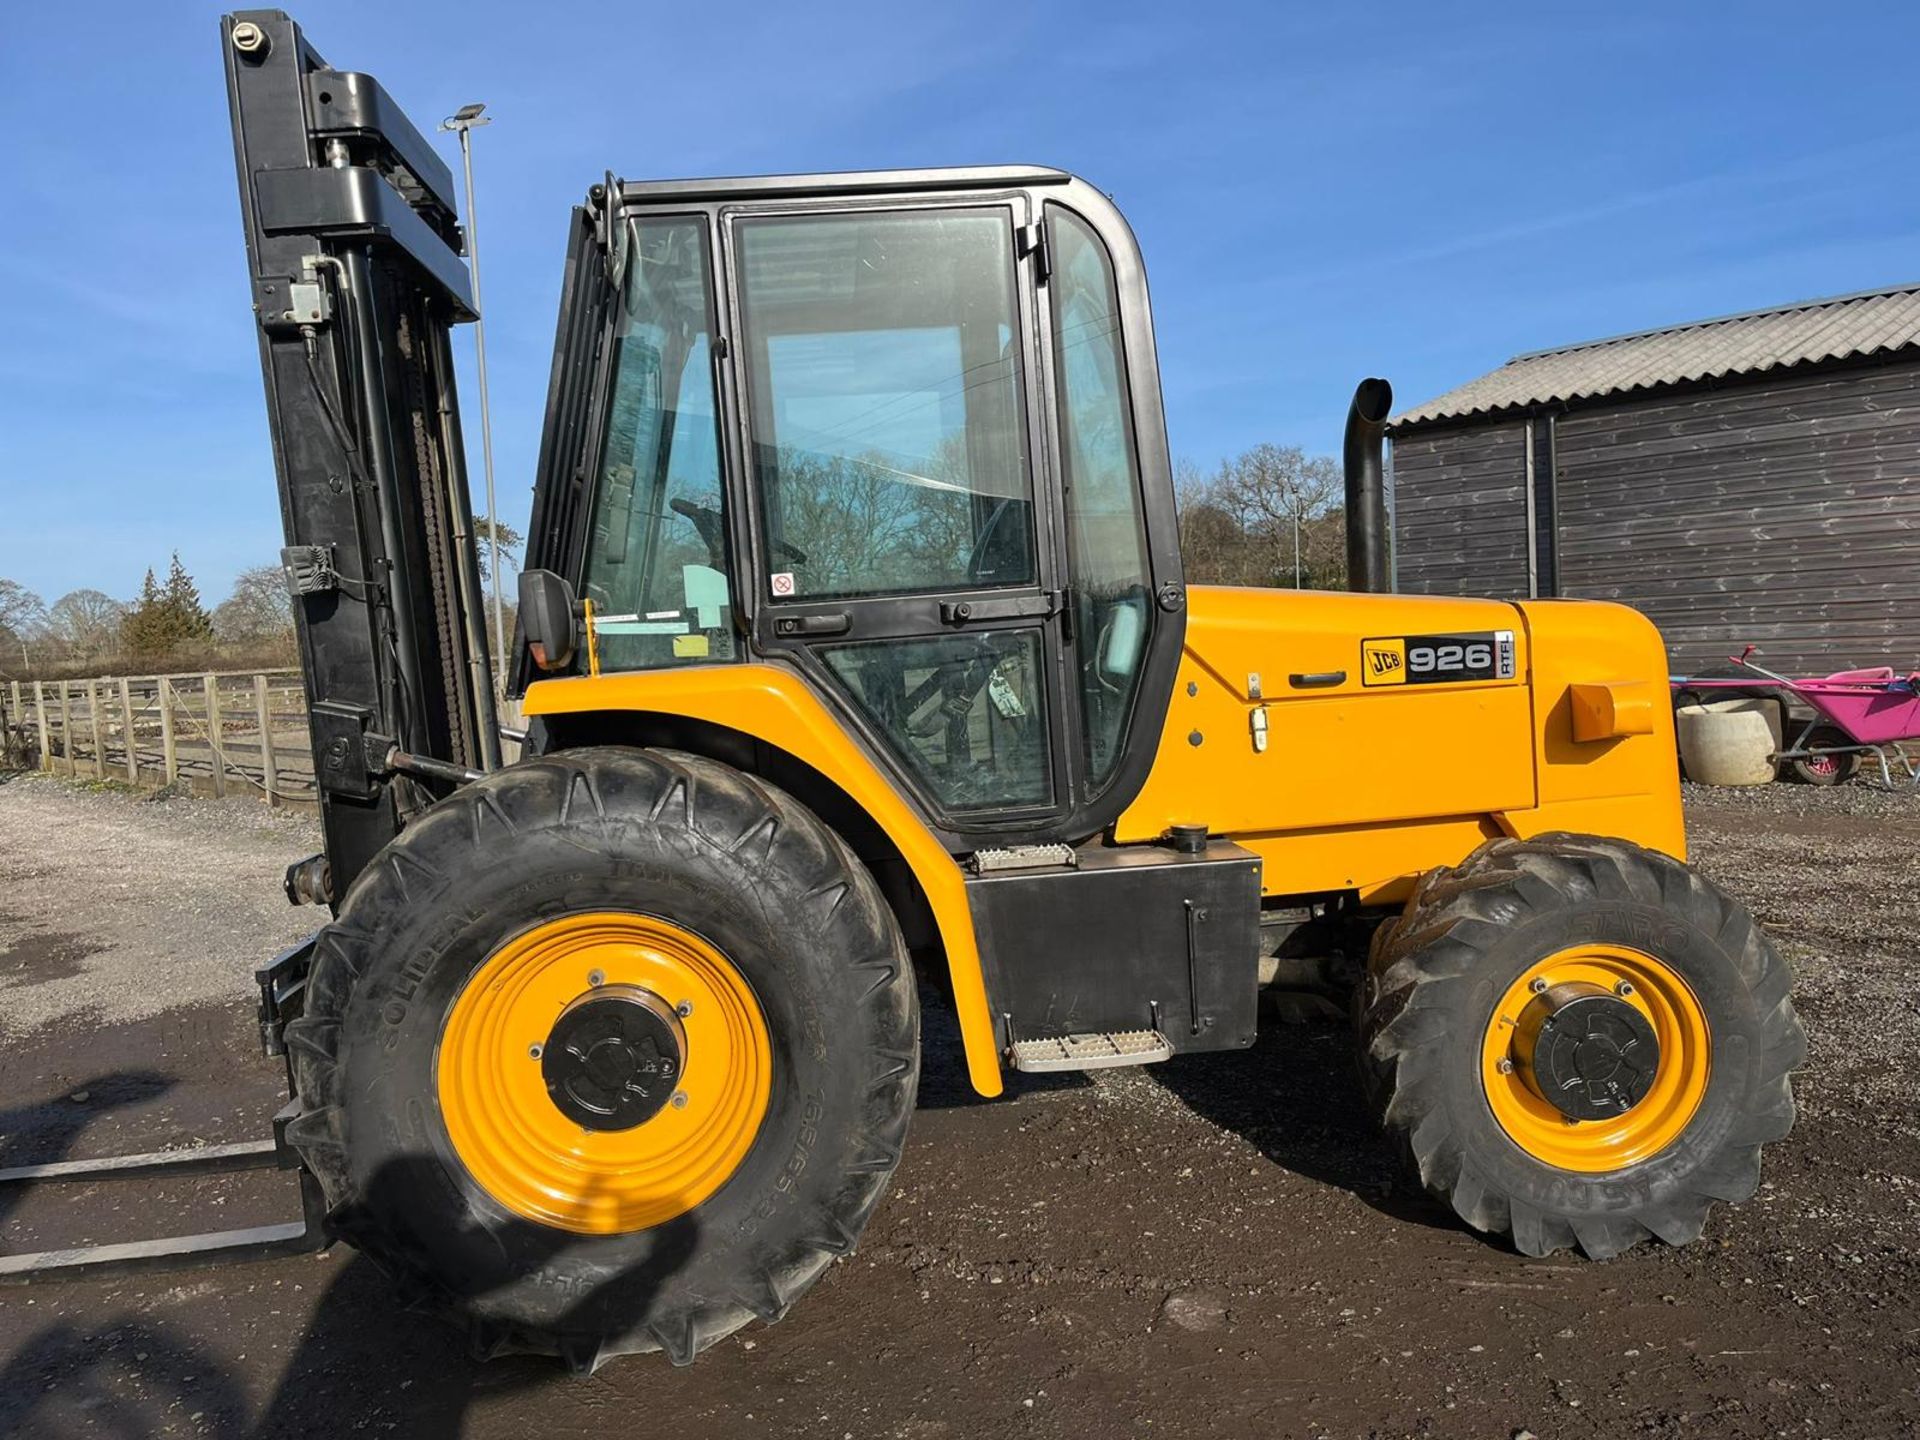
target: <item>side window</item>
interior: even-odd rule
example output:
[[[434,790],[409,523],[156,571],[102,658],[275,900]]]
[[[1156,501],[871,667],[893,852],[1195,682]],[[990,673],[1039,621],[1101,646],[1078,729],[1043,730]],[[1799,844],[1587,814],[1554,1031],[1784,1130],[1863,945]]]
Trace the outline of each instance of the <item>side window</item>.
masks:
[[[951,210],[743,219],[738,227],[741,304],[755,471],[765,512],[771,593],[782,598],[850,597],[1034,584],[1034,520],[1024,419],[1010,219],[1004,210]]]
[[[1051,803],[1052,792],[1039,631],[1020,629],[908,640],[886,640],[826,647],[820,652],[860,707],[946,809],[953,812],[1034,807]]]
[[[1047,206],[1055,269],[1050,281],[1066,502],[1065,509],[1080,684],[1086,717],[1084,745],[1090,789],[1099,790],[1111,777],[1123,749],[1153,620],[1143,511],[1114,275],[1106,247],[1085,221],[1068,210]]]
[[[635,220],[631,230],[600,470],[595,491],[584,571],[584,594],[594,604],[602,665],[615,670],[734,658],[735,645],[711,335],[711,310],[706,225],[700,218]]]

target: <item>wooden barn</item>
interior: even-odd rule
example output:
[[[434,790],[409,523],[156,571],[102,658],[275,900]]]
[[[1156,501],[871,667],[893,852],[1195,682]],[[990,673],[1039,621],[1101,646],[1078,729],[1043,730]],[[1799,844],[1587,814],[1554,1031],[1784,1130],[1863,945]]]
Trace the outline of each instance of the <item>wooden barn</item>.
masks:
[[[1869,663],[1920,667],[1920,285],[1815,301],[1526,354],[1391,421],[1391,500],[1397,589],[1413,593],[1595,598],[1626,602],[1650,616],[1665,634],[1676,674],[1701,669],[1754,642],[1771,668],[1812,673]]]

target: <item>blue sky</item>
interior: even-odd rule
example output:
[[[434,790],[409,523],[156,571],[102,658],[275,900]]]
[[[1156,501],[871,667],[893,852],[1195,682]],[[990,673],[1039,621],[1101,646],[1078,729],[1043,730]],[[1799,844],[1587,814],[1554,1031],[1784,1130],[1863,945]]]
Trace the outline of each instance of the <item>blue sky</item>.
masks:
[[[1073,168],[1112,193],[1139,232],[1152,279],[1172,448],[1204,465],[1265,439],[1331,452],[1354,381],[1381,372],[1407,403],[1428,397],[1530,348],[1920,277],[1920,211],[1911,74],[1920,7],[1783,5],[1513,6],[1210,4],[723,3],[694,6],[315,2],[296,14],[332,64],[374,72],[424,128],[466,100],[485,99],[498,120],[476,138],[502,516],[524,520],[547,375],[566,210],[608,168],[629,177],[1024,161]],[[0,571],[53,599],[79,585],[128,596],[177,546],[211,604],[241,567],[273,560],[281,542],[237,214],[213,6],[150,0],[140,5],[12,6],[0,34]],[[477,478],[477,401],[469,369],[462,382]]]

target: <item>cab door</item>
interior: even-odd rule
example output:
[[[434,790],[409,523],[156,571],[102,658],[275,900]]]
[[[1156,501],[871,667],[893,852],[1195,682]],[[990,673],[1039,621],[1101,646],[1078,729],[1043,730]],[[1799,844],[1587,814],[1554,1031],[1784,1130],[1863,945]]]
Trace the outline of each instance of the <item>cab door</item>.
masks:
[[[802,666],[942,831],[977,842],[1042,833],[1069,807],[1073,786],[1066,746],[1061,577],[1042,455],[1045,434],[1036,375],[1033,259],[1027,197],[1013,194],[734,206],[722,214],[753,565],[755,648]]]

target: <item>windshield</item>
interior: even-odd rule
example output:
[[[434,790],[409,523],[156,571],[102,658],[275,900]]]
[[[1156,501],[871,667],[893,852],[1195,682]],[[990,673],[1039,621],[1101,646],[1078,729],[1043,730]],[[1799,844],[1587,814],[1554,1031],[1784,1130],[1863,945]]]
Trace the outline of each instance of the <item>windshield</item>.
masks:
[[[711,333],[706,224],[699,218],[643,219],[630,224],[625,278],[602,452],[584,569],[584,594],[594,604],[601,661],[607,668],[626,669],[733,658],[735,648]]]

